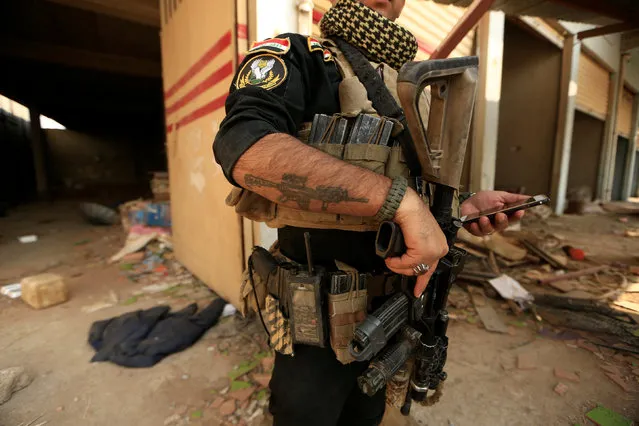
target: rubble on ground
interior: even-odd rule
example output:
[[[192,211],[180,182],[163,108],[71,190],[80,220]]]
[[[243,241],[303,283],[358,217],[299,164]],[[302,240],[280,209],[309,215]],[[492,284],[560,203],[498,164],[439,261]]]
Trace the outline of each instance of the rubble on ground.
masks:
[[[639,392],[639,379],[635,373],[639,364],[639,266],[620,262],[603,262],[588,256],[588,247],[582,247],[560,233],[547,231],[546,221],[551,217],[551,211],[541,205],[525,216],[528,223],[537,222],[536,231],[525,226],[484,237],[475,237],[463,229],[459,232],[457,245],[468,252],[465,265],[450,293],[448,306],[450,318],[454,321],[464,321],[497,333],[512,332],[515,327],[525,327],[542,337],[566,342],[567,347],[590,352],[604,363],[605,376],[623,392]],[[553,372],[559,382],[554,390],[558,395],[563,395],[580,382],[578,373],[555,366]],[[509,364],[503,364],[504,369],[534,370],[536,366],[533,355],[522,352]],[[634,235],[633,221],[625,219],[613,231],[615,235],[630,237]],[[607,210],[628,214],[635,214],[636,205],[607,203],[602,206]]]

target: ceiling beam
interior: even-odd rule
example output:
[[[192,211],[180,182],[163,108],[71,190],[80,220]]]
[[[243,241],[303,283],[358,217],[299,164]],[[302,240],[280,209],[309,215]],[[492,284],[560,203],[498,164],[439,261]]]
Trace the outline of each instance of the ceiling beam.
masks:
[[[639,24],[639,18],[636,13],[638,9],[635,5],[634,10],[628,10],[628,8],[621,5],[617,2],[598,0],[548,0],[552,2],[595,13],[622,21],[631,21]],[[628,5],[632,4],[628,1]]]
[[[636,30],[622,34],[621,39],[621,49],[622,53],[638,47],[639,47],[639,30]]]
[[[47,0],[47,1],[92,12],[106,15],[154,27],[160,27],[160,20],[159,1],[151,2],[140,2],[140,0]]]
[[[608,34],[617,33],[628,31],[637,28],[637,24],[623,23],[609,25],[597,27],[592,29],[579,32],[576,34],[578,39],[581,40],[588,38],[594,37],[603,36]]]
[[[161,63],[137,58],[96,52],[63,46],[20,40],[5,40],[0,45],[0,54],[3,55],[28,59],[38,61],[63,65],[76,68],[85,68],[108,72],[145,77],[161,77]]]

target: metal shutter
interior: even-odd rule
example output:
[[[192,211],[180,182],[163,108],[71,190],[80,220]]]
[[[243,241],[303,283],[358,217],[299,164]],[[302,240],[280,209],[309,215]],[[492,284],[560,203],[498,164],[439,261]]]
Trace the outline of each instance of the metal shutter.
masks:
[[[583,53],[580,55],[578,75],[578,87],[576,103],[576,108],[583,112],[605,121],[608,111],[608,106],[610,86],[610,73],[589,56]]]
[[[630,139],[629,136],[632,127],[631,123],[632,119],[632,110],[634,98],[634,93],[624,88],[621,99],[619,101],[617,116],[616,130],[618,134],[626,138]]]

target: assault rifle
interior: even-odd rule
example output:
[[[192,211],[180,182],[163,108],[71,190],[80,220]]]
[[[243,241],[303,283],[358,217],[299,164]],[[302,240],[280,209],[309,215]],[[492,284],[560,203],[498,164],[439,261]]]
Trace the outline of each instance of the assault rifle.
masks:
[[[364,393],[374,395],[399,372],[411,381],[402,408],[402,414],[408,415],[413,400],[426,404],[438,400],[441,391],[428,398],[428,391],[438,390],[446,376],[444,369],[448,345],[446,333],[448,324],[447,299],[451,286],[462,269],[466,252],[454,246],[457,233],[462,224],[452,213],[455,192],[459,187],[476,90],[478,59],[474,57],[457,58],[406,63],[398,74],[398,93],[411,138],[404,137],[412,146],[402,146],[405,152],[413,152],[419,161],[424,191],[428,191],[431,211],[446,237],[450,251],[440,260],[424,294],[417,299],[413,294],[415,277],[402,276],[397,293],[364,320],[356,329],[349,347],[351,355],[357,360],[372,360],[369,367],[358,379],[359,386]],[[400,228],[394,222],[384,222],[379,227],[376,239],[376,254],[384,258],[400,256],[406,249]],[[426,86],[430,86],[431,102],[426,131],[418,106],[420,97]]]

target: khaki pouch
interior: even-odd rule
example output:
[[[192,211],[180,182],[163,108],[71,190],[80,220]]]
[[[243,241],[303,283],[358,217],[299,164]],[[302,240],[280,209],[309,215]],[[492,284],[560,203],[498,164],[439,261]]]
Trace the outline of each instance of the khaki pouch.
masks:
[[[331,347],[335,353],[338,360],[343,364],[347,364],[355,360],[349,353],[348,346],[352,339],[354,331],[358,324],[362,322],[366,316],[367,298],[367,289],[359,289],[359,275],[355,269],[344,264],[336,261],[338,268],[348,273],[351,279],[351,288],[347,293],[337,294],[328,294],[328,310]]]
[[[345,145],[339,144],[329,144],[325,143],[315,144],[316,143],[308,145],[328,154],[336,158],[341,159],[343,158],[343,154]]]
[[[346,144],[344,147],[343,160],[347,162],[373,171],[384,176],[385,170],[385,166],[392,148],[383,145],[365,144]]]
[[[276,210],[276,204],[258,194],[243,188],[234,187],[228,195],[225,202],[229,207],[234,207],[236,213],[251,220],[259,222],[266,222],[275,218]]]
[[[390,149],[390,152],[386,166],[385,175],[388,177],[393,178],[399,176],[409,176],[409,170],[404,158],[402,150],[400,146],[395,146]]]

